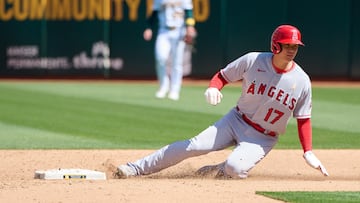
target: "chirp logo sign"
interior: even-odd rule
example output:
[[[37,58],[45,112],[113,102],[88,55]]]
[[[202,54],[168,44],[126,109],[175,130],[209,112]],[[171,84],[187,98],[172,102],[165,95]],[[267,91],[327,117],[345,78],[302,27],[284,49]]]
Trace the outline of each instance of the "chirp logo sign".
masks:
[[[37,20],[66,21],[103,20],[121,21],[127,19],[130,21],[137,21],[139,18],[139,8],[142,0],[0,0],[0,21],[11,21],[9,20],[21,21],[30,20],[30,21]],[[194,17],[197,22],[204,22],[209,18],[210,12],[210,0],[193,0],[194,9]],[[150,15],[152,7],[153,0],[145,0],[146,6],[146,15],[141,14],[142,17]],[[126,12],[128,16],[124,16]]]
[[[94,44],[93,43],[92,51],[92,55],[91,57],[87,56],[86,52],[84,51],[77,55],[73,58],[73,64],[74,68],[103,68],[108,69],[121,70],[123,66],[123,60],[120,58],[110,58],[110,51],[109,46],[105,43],[101,41]]]
[[[24,69],[68,69],[72,68],[77,69],[106,69],[121,70],[123,67],[123,58],[110,58],[110,49],[107,43],[100,41],[93,44],[91,52],[91,55],[87,55],[86,51],[82,51],[77,55],[73,56],[72,58],[64,57],[39,57],[39,48],[37,45],[15,46],[11,46],[7,48],[7,65],[8,69],[17,69],[15,70]]]

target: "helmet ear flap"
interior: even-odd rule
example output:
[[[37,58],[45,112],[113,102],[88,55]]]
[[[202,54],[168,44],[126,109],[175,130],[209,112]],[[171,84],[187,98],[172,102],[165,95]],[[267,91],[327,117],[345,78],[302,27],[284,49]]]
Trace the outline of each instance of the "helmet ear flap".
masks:
[[[280,44],[276,42],[272,42],[271,49],[273,53],[273,54],[277,54],[281,52],[281,45]]]

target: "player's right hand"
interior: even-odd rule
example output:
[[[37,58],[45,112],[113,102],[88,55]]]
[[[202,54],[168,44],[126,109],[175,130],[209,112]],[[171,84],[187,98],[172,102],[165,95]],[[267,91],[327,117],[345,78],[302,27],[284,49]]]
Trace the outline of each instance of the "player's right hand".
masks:
[[[187,26],[186,29],[186,33],[184,37],[185,44],[186,43],[190,45],[194,44],[195,40],[195,39],[197,35],[196,29],[192,26]]]
[[[143,36],[146,41],[148,41],[152,39],[152,34],[153,34],[151,29],[148,28],[144,31]]]
[[[216,105],[220,103],[222,98],[223,98],[223,96],[221,92],[216,88],[212,87],[210,87],[205,91],[205,95],[204,93],[207,102],[212,105]]]

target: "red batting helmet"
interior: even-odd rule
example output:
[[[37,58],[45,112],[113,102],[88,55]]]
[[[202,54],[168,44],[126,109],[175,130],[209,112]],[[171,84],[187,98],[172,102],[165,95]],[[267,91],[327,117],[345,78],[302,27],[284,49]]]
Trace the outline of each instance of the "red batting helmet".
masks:
[[[281,52],[281,47],[280,43],[283,44],[293,44],[304,45],[301,40],[301,34],[299,30],[295,27],[290,25],[281,25],[275,29],[272,35],[271,40],[271,51],[275,54],[277,54]]]

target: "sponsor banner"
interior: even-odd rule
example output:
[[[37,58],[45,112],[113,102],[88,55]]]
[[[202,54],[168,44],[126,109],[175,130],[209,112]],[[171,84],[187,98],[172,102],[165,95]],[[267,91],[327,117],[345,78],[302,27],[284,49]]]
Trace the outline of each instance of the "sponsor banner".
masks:
[[[39,45],[12,46],[7,47],[6,54],[7,58],[6,65],[8,69],[20,70],[23,69],[68,69],[72,68],[77,69],[90,69],[103,68],[108,69],[121,70],[123,66],[123,62],[122,58],[110,58],[110,50],[108,44],[104,43],[102,40],[93,44],[91,51],[82,51],[76,55],[72,56],[58,57],[43,57],[39,56]]]

